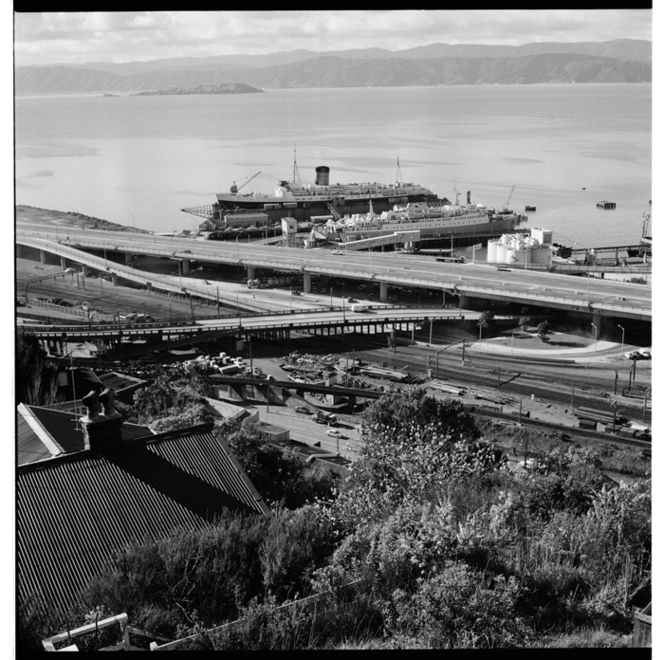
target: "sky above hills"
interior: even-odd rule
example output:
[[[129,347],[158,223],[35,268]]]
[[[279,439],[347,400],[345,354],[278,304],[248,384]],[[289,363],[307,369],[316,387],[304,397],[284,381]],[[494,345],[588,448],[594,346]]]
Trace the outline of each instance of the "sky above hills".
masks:
[[[116,12],[42,12],[14,14],[14,53],[16,66],[64,63],[80,64],[95,61],[119,63],[181,57],[201,57],[231,54],[262,54],[303,49],[321,52],[375,47],[396,51],[434,43],[517,45],[535,42],[596,42],[617,39],[652,39],[652,9],[591,10],[464,10],[258,11],[187,12],[183,11]]]

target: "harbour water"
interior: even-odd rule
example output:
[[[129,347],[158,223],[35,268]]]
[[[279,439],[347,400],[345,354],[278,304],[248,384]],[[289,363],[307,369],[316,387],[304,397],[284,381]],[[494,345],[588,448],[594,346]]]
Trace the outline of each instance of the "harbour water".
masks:
[[[526,205],[537,207],[526,226],[552,229],[556,241],[580,247],[637,243],[651,196],[651,120],[652,88],[650,84],[581,84],[575,85],[473,86],[267,90],[266,94],[185,96],[63,96],[17,97],[15,101],[16,203],[84,214],[156,231],[196,228],[200,220],[180,209],[212,204],[216,195],[260,172],[241,192],[272,191],[278,179],[292,178],[294,149],[303,183],[313,183],[316,165],[329,165],[331,182],[394,181],[398,155],[404,180],[424,185],[453,200],[455,188],[463,201],[470,189],[473,201],[501,208],[511,194],[510,206],[522,213]],[[595,206],[600,199],[616,202],[616,210],[604,210]]]

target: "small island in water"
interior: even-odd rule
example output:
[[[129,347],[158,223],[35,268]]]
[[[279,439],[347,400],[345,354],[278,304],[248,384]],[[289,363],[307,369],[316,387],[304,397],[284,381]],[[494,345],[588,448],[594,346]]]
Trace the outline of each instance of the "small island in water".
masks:
[[[231,84],[211,85],[203,85],[192,87],[172,87],[167,89],[143,91],[131,95],[134,96],[171,95],[213,94],[233,94],[256,93],[263,93],[265,91],[242,83],[229,83]]]

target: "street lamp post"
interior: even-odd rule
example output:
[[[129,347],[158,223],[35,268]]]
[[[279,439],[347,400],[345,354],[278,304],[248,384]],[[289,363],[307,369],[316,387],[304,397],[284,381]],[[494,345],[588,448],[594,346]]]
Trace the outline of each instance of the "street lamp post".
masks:
[[[594,328],[595,340],[594,350],[596,351],[597,349],[598,333],[598,329],[597,326],[593,323],[591,321],[591,326]]]
[[[622,333],[621,344],[621,354],[622,354],[624,350],[624,346],[625,330],[623,326],[619,325],[616,326],[621,329]]]

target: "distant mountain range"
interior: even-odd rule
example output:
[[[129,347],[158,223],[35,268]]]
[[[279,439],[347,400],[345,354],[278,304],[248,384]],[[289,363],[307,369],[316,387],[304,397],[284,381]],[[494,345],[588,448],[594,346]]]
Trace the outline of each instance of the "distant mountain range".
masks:
[[[93,62],[77,65],[58,64],[42,66],[17,67],[15,71],[15,91],[17,95],[105,92],[135,92],[183,87],[243,84],[261,88],[297,88],[500,84],[650,82],[652,74],[652,42],[626,39],[595,43],[533,43],[515,47],[465,44],[454,45],[438,43],[400,51],[373,48],[319,53],[303,50],[262,55],[228,55],[200,58],[180,58],[120,64]]]

